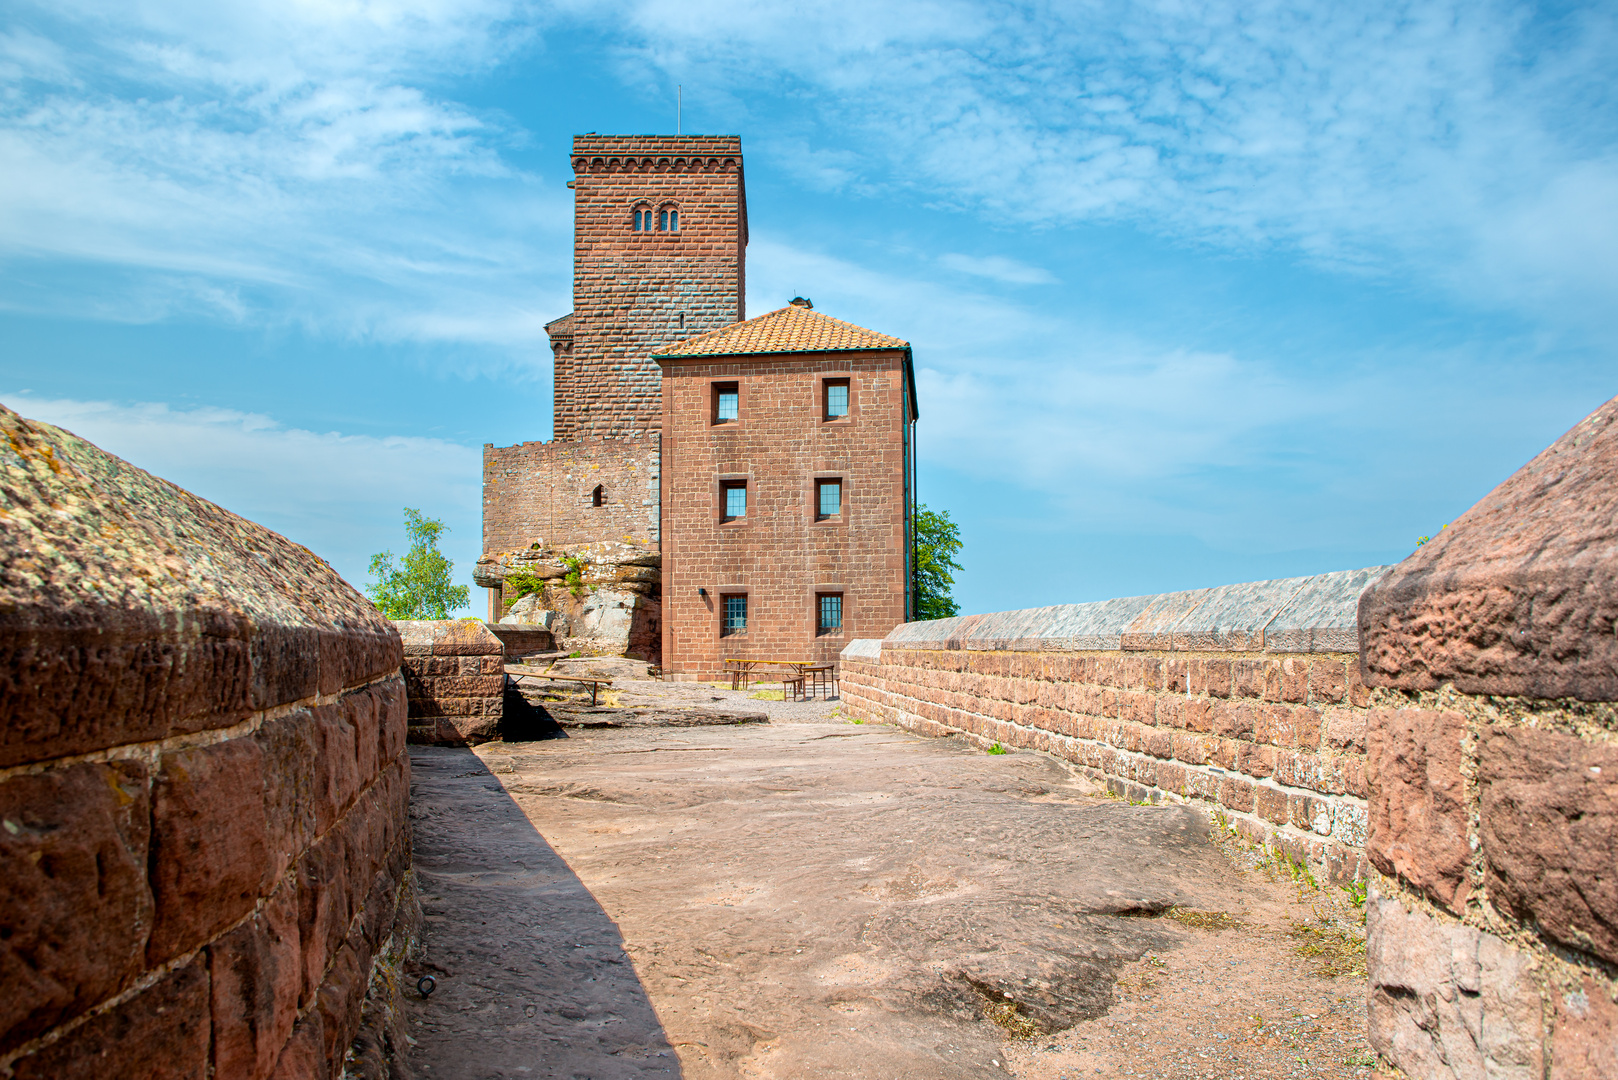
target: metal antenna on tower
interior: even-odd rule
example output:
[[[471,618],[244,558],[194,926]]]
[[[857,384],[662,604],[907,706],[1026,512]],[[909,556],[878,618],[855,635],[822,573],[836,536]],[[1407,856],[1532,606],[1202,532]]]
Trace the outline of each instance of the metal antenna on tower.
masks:
[[[681,130],[683,101],[683,86],[677,83],[677,116],[676,133],[678,137],[682,132]]]

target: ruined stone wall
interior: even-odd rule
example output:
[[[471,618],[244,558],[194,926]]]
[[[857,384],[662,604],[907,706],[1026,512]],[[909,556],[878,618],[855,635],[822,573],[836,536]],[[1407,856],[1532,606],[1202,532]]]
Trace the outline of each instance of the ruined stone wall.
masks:
[[[571,352],[557,382],[555,437],[567,440],[604,436],[633,437],[656,432],[660,421],[659,372],[649,357],[673,342],[744,319],[747,226],[740,140],[737,136],[645,136],[581,135],[574,138],[572,157],[575,204],[574,303]],[[679,231],[633,231],[633,213],[637,207],[658,216],[665,208],[679,211]]]
[[[498,553],[529,549],[532,545],[561,546],[614,540],[658,549],[660,537],[660,442],[656,435],[633,439],[586,439],[574,442],[528,442],[502,449],[485,444],[483,474],[483,552]],[[597,485],[603,489],[603,504],[595,506],[593,494]]]
[[[499,737],[505,684],[503,641],[478,619],[453,620],[415,620],[395,622],[403,644],[403,673],[408,696],[408,742],[435,745],[469,745]]]
[[[1223,812],[1243,834],[1307,860],[1328,880],[1345,880],[1360,874],[1366,823],[1365,745],[1367,690],[1359,680],[1354,615],[1360,593],[1385,567],[1311,577],[902,625],[881,641],[855,641],[841,655],[841,692],[847,712],[934,736],[961,733],[980,743],[1047,750],[1073,762],[1121,795],[1138,801],[1199,800]]]
[[[408,764],[399,637],[371,605],[310,551],[127,464],[70,434],[0,410],[0,852],[0,1074],[28,1080],[126,1077],[335,1078],[348,1062],[355,1075],[384,1076],[404,1040],[395,1013],[399,970],[419,916],[409,883]]]
[[[1618,1078],[1618,720],[1618,402],[1616,398],[1574,428],[1368,591],[1359,612],[1366,682],[1374,688],[1369,719],[1370,859],[1381,874],[1368,905],[1371,1044],[1412,1077]]]

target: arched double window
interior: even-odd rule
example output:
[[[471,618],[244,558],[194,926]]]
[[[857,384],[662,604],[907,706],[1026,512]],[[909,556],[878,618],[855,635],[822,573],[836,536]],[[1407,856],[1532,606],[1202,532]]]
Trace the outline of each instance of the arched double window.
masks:
[[[664,204],[659,211],[657,229],[661,232],[679,232],[679,210],[677,206],[670,204]]]
[[[653,208],[648,204],[637,204],[632,211],[633,223],[633,232],[648,232],[653,231],[655,224],[655,218]]]

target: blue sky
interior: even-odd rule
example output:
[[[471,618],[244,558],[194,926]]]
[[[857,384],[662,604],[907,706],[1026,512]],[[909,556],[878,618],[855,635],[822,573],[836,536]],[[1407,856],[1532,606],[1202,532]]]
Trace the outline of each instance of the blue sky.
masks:
[[[1618,9],[1614,5],[1165,3],[705,3],[698,0],[533,5],[512,0],[10,1],[0,32],[0,402],[56,423],[310,547],[359,583],[371,552],[402,545],[402,505],[445,518],[461,581],[478,553],[480,445],[550,437],[550,364],[542,324],[570,309],[569,137],[576,132],[670,132],[680,84],[686,131],[740,133],[746,155],[751,233],[748,310],[756,315],[802,293],[825,312],[913,341],[921,389],[922,499],[961,521],[967,546],[957,595],[968,612],[1075,601],[1395,562],[1618,389]]]

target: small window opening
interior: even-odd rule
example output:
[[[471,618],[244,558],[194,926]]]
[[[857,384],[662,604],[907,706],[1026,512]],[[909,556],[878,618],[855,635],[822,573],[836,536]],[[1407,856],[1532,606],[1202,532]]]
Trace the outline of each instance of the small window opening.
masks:
[[[638,232],[651,231],[653,226],[653,218],[652,211],[648,208],[636,208],[633,213],[633,230]]]
[[[736,422],[739,417],[739,386],[733,383],[715,385],[715,402],[714,423]]]
[[[841,511],[841,486],[840,479],[816,480],[816,519],[825,519],[839,515]]]
[[[721,633],[722,636],[729,636],[745,632],[747,624],[747,595],[728,595],[723,597],[724,611]]]
[[[600,507],[604,505],[604,489],[603,485],[596,485],[592,493],[592,506],[596,507]]]
[[[745,518],[747,511],[747,487],[745,481],[727,481],[722,484],[722,521],[729,521]]]
[[[843,595],[838,593],[817,594],[818,619],[817,624],[817,632],[822,635],[836,633],[841,630],[843,618]]]
[[[677,209],[667,208],[661,211],[658,229],[665,232],[674,232],[679,230],[679,213]]]
[[[848,380],[827,380],[825,384],[825,419],[835,419],[847,416],[849,411],[849,385]]]

